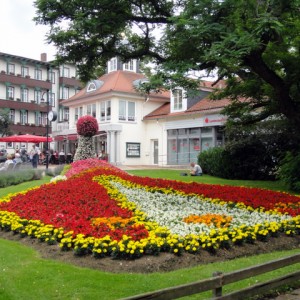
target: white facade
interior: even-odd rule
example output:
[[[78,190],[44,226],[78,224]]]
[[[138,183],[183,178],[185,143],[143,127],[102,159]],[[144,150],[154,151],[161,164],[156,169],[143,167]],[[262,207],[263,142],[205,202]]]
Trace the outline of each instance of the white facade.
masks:
[[[91,81],[86,87],[76,95],[62,103],[69,108],[70,120],[69,127],[56,132],[63,148],[72,151],[76,149],[76,141],[72,141],[76,135],[76,123],[81,116],[92,115],[98,120],[99,132],[94,138],[96,148],[98,153],[102,150],[107,153],[109,162],[118,165],[187,165],[190,161],[195,160],[200,151],[223,144],[223,136],[220,129],[224,124],[225,118],[219,114],[221,108],[208,105],[208,100],[204,100],[208,89],[207,87],[198,99],[188,99],[184,90],[178,89],[170,93],[166,92],[159,94],[142,95],[133,87],[147,79],[137,72],[133,75],[133,69],[128,70],[116,59],[109,62],[108,67],[108,73],[96,80]],[[138,63],[126,64],[133,68],[137,68]]]

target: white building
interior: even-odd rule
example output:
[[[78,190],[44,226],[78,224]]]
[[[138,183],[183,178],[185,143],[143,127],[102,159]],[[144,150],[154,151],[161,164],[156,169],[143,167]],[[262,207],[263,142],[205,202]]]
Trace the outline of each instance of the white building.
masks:
[[[96,80],[90,81],[87,86],[74,96],[62,101],[63,105],[69,107],[69,128],[54,133],[55,138],[66,151],[74,152],[77,144],[76,122],[82,115],[93,115],[99,122],[99,134],[94,138],[98,153],[102,150],[108,153],[110,163],[118,165],[186,165],[191,161],[195,161],[199,152],[225,143],[222,129],[226,118],[220,114],[221,109],[228,104],[228,100],[210,101],[207,96],[212,90],[211,83],[207,82],[202,85],[197,96],[187,97],[185,91],[179,88],[171,92],[153,93],[146,97],[142,95],[134,88],[147,79],[139,71],[138,63],[134,60],[123,65],[118,59],[114,58],[108,64],[107,73]],[[213,88],[222,88],[221,84]]]

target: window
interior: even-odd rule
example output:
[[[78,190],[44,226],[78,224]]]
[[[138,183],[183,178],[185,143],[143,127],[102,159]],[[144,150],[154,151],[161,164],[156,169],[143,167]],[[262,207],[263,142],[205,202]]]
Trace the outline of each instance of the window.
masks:
[[[37,112],[36,115],[36,124],[40,125],[44,125],[43,124],[42,112]]]
[[[51,83],[55,84],[55,72],[49,72],[49,79]]]
[[[117,70],[117,58],[112,58],[108,63],[108,72],[111,72]]]
[[[23,126],[24,125],[28,123],[28,111],[26,110],[21,110],[20,113],[20,122]]]
[[[38,69],[35,69],[35,77],[33,77],[37,80],[42,80],[42,70]]]
[[[55,107],[55,93],[49,92],[49,100],[50,106]]]
[[[42,112],[42,123],[43,125],[47,125],[48,115],[46,112]]]
[[[182,110],[183,105],[182,101],[183,99],[183,91],[180,89],[177,89],[173,90],[173,100],[174,98],[173,106],[174,110]]]
[[[14,99],[14,87],[8,86],[7,89],[7,95],[8,99],[12,99],[10,100]]]
[[[128,102],[128,121],[135,121],[135,102]]]
[[[28,102],[28,89],[26,88],[22,88],[21,91],[21,101],[26,102]]]
[[[63,113],[63,119],[64,121],[68,121],[69,119],[69,109],[68,108],[64,108]]]
[[[69,97],[69,87],[63,87],[62,90],[62,99],[68,99]]]
[[[10,109],[9,118],[12,123],[15,123],[15,110],[14,109]]]
[[[111,101],[104,101],[100,103],[100,121],[107,121],[111,120]]]
[[[123,69],[129,71],[134,71],[134,61],[132,60],[129,61],[123,64]]]
[[[88,85],[87,90],[87,92],[91,92],[96,90],[96,84],[93,82],[92,82]]]
[[[37,104],[40,104],[41,102],[41,91],[37,90],[35,90],[34,93],[34,99]]]
[[[8,74],[10,74],[14,75],[15,73],[15,65],[10,63],[8,63]]]
[[[136,120],[135,113],[135,102],[121,100],[120,102],[119,100],[119,120],[122,121],[134,121]]]
[[[83,108],[82,107],[79,107],[75,108],[75,121],[76,121],[81,117],[83,116]]]
[[[125,121],[126,119],[126,101],[119,101],[119,120]]]
[[[75,122],[78,121],[79,117],[79,108],[75,108]]]
[[[63,76],[61,77],[65,77],[70,78],[70,69],[66,67],[63,67]]]
[[[24,66],[22,66],[21,69],[21,75],[24,77],[29,75],[29,68]]]
[[[90,115],[96,118],[96,104],[91,104],[87,105],[87,115]]]

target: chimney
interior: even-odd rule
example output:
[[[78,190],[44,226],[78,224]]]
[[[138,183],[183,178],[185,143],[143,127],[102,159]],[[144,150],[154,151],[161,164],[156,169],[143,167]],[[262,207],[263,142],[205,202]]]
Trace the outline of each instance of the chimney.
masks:
[[[47,62],[47,53],[41,53],[41,61],[43,62]]]

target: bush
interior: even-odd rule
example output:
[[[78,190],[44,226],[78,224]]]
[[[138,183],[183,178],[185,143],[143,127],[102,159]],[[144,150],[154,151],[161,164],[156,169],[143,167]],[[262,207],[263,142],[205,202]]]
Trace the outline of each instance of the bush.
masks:
[[[246,139],[232,143],[228,143],[224,148],[213,148],[199,154],[198,161],[203,170],[204,173],[214,176],[230,179],[270,180],[275,178],[276,162],[272,157],[265,146],[260,140],[256,140],[253,136],[248,139]]]
[[[203,173],[208,174],[214,176],[225,178],[228,178],[230,170],[229,171],[228,155],[223,147],[214,147],[216,148],[212,148],[200,153],[198,157],[198,162],[202,169]]]
[[[53,168],[49,168],[46,172],[46,175],[50,176],[54,176],[53,177],[61,174],[64,168],[65,167],[70,165],[59,165]]]
[[[246,138],[240,140],[233,143],[229,143],[225,146],[225,150],[228,156],[226,161],[230,164],[228,167],[230,170],[229,177],[227,178],[234,179],[266,180],[275,179],[275,173],[277,161],[273,157],[266,144],[262,141],[256,138],[256,136],[250,136]]]
[[[280,166],[278,173],[278,177],[286,184],[289,189],[299,193],[300,189],[300,153],[296,154],[290,153],[292,152],[287,152],[283,160],[281,161]]]
[[[43,171],[42,170],[32,169],[23,169],[25,170],[12,171],[3,172],[0,177],[0,188],[2,188],[13,185],[16,185],[23,182],[40,179],[42,176]]]

